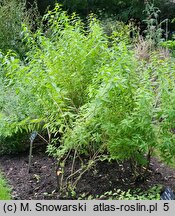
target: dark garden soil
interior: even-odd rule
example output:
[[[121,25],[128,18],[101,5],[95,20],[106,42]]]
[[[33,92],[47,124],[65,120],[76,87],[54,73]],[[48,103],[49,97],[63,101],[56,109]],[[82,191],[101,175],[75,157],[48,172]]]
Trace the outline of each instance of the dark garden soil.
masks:
[[[13,199],[20,199],[24,200],[29,199],[76,199],[82,194],[91,195],[103,194],[104,192],[113,190],[114,188],[119,189],[126,191],[130,188],[141,188],[145,190],[155,185],[161,185],[164,187],[168,186],[175,190],[175,170],[171,169],[162,163],[155,159],[152,159],[151,166],[148,177],[143,181],[137,181],[133,179],[130,167],[127,162],[120,164],[116,162],[106,163],[108,162],[103,162],[97,163],[95,168],[88,170],[90,171],[85,172],[80,181],[78,182],[76,192],[73,197],[68,192],[66,195],[60,194],[59,190],[56,190],[57,186],[56,167],[56,163],[53,158],[49,157],[45,154],[45,149],[40,147],[34,149],[33,154],[31,169],[30,173],[28,173],[28,153],[24,153],[20,155],[14,156],[1,156],[0,161],[0,168],[4,173],[10,184],[12,188],[12,195]],[[68,161],[66,168],[67,171],[71,169],[72,163],[71,161]],[[78,169],[78,164],[75,164],[75,170]]]

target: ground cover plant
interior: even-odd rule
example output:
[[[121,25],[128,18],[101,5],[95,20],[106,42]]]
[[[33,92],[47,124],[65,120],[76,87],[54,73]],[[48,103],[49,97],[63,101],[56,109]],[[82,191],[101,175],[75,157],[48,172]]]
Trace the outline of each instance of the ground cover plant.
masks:
[[[146,10],[153,21],[148,20],[144,38],[130,38],[130,34],[133,30],[133,26],[118,22],[113,24],[115,28],[108,28],[109,20],[107,20],[107,25],[99,20],[94,14],[89,15],[85,23],[74,13],[69,15],[57,4],[54,10],[48,12],[43,18],[44,27],[37,28],[35,32],[25,22],[20,26],[23,34],[21,40],[25,47],[25,58],[21,58],[16,51],[0,52],[0,151],[3,155],[4,152],[11,153],[16,150],[28,148],[29,135],[36,130],[38,135],[47,145],[47,153],[56,159],[56,189],[64,194],[68,191],[74,193],[79,182],[89,170],[95,169],[96,165],[101,162],[110,163],[128,163],[127,167],[130,171],[132,182],[145,182],[149,175],[151,158],[157,151],[168,164],[175,160],[174,133],[175,124],[174,120],[175,114],[174,108],[175,92],[175,66],[173,57],[160,54],[159,47],[162,40],[162,31],[158,22],[159,10],[151,4]],[[123,197],[128,197],[134,198],[130,192],[125,191]],[[68,173],[66,169],[67,163],[71,164]],[[122,197],[114,192],[111,197]],[[141,52],[146,51],[145,55],[138,52],[140,47]],[[39,180],[36,173],[35,178]]]
[[[1,173],[0,175],[0,200],[10,200],[11,198],[9,185],[8,187],[6,180],[4,179],[4,175],[3,177]]]

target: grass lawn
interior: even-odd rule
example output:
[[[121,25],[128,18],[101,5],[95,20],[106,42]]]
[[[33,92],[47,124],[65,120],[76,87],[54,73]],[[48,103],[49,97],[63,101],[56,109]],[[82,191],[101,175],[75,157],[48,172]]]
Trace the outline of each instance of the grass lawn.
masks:
[[[8,186],[6,181],[1,173],[0,174],[0,200],[10,200],[11,199],[10,192],[10,188]]]

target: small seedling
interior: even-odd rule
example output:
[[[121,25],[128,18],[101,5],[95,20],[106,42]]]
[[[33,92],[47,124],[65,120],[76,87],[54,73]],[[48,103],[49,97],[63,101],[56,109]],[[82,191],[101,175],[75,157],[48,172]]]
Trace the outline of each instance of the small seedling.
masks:
[[[40,176],[36,174],[35,174],[33,176],[36,180],[38,184],[40,181]]]

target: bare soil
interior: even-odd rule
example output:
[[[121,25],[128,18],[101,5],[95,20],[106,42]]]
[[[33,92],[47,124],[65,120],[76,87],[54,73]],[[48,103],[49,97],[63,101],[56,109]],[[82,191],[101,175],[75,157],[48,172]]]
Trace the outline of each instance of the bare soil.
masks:
[[[76,192],[73,198],[71,193],[64,194],[57,190],[57,177],[56,172],[57,166],[56,162],[53,158],[48,156],[45,152],[45,148],[41,147],[34,149],[32,161],[31,170],[28,174],[28,152],[17,155],[11,156],[5,155],[0,157],[0,168],[3,172],[9,183],[12,189],[12,198],[15,199],[28,200],[35,199],[33,200],[54,199],[77,199],[81,194],[92,195],[98,195],[102,194],[107,191],[110,191],[116,189],[120,189],[126,191],[129,189],[141,188],[142,190],[146,190],[156,185],[162,185],[163,188],[168,187],[175,189],[175,171],[156,159],[152,159],[149,174],[144,181],[139,181],[133,180],[132,173],[131,174],[129,163],[105,162],[101,162],[97,163],[95,167],[85,172],[80,180],[77,185]],[[71,160],[67,162],[66,167],[67,173],[71,168],[72,164]],[[79,163],[75,164],[75,169],[79,169]]]

